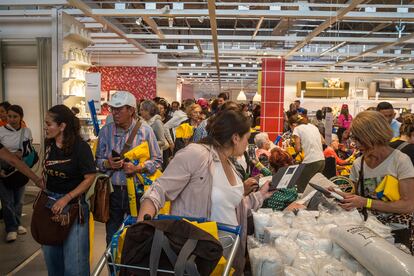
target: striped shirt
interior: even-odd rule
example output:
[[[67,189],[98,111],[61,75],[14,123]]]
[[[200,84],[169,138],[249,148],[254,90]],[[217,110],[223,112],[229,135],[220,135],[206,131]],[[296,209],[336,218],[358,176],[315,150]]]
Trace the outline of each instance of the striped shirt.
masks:
[[[127,131],[122,129],[123,128],[116,127],[114,123],[107,124],[99,131],[98,144],[96,155],[96,162],[100,171],[112,176],[112,181],[113,185],[126,185],[126,177],[123,170],[109,170],[104,167],[103,163],[111,156],[112,150],[114,150],[120,153],[123,147],[134,127],[136,123],[135,119]],[[150,160],[145,161],[144,166],[150,175],[162,166],[162,155],[154,133],[150,126],[143,122],[137,133],[135,138],[132,143],[131,149],[146,141],[148,142],[150,154]],[[138,181],[137,177],[134,181]]]

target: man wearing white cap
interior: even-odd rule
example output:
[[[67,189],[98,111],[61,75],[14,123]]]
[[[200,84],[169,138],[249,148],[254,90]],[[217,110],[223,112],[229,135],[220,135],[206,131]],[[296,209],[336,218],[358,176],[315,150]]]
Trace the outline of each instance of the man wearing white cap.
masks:
[[[113,122],[105,125],[100,131],[96,156],[96,160],[99,170],[111,176],[114,191],[110,196],[110,216],[109,220],[106,224],[106,240],[108,244],[115,233],[122,224],[125,214],[129,213],[129,206],[128,195],[126,187],[126,174],[146,173],[151,174],[162,165],[162,155],[154,133],[150,126],[135,119],[136,105],[136,99],[131,93],[124,91],[119,91],[113,95],[109,103],[110,108],[113,118]],[[132,149],[144,142],[148,142],[150,154],[150,159],[145,162],[143,166],[139,165],[135,165],[131,162],[125,162],[122,158],[118,156],[124,149],[124,145],[128,141],[129,135],[135,135],[128,149]],[[137,196],[137,205],[139,200]],[[136,177],[135,181],[139,181]]]

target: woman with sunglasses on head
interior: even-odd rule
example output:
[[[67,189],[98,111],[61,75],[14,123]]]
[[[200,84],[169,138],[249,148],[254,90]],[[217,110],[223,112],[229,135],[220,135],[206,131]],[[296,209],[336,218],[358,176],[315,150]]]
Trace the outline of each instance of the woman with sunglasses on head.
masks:
[[[389,142],[393,136],[393,133],[390,125],[382,114],[376,111],[365,111],[358,114],[353,121],[351,128],[351,138],[363,155],[355,160],[351,172],[350,179],[355,183],[357,194],[340,193],[346,198],[339,205],[346,210],[351,210],[355,208],[363,209],[364,211],[369,210],[383,223],[392,226],[398,224],[400,229],[399,235],[406,237],[405,241],[396,239],[396,242],[403,242],[412,250],[411,242],[408,244],[408,238],[414,237],[411,233],[414,207],[414,167],[409,157],[400,151],[396,150],[389,146]],[[381,182],[391,185],[391,180],[383,179],[386,177],[392,177],[398,181],[397,185],[389,186],[394,189],[387,194],[381,187]]]
[[[45,144],[46,150],[44,164],[44,172],[46,180],[46,192],[49,197],[56,200],[51,207],[51,211],[56,215],[62,214],[66,206],[79,203],[81,211],[72,225],[69,233],[62,245],[55,246],[47,245],[42,246],[43,253],[47,267],[49,276],[68,275],[89,275],[89,209],[86,203],[84,194],[95,179],[96,169],[92,153],[90,147],[80,136],[80,128],[79,121],[68,107],[61,105],[56,105],[49,109],[45,117],[45,133],[46,139]]]
[[[407,114],[402,117],[402,124],[400,127],[400,135],[399,139],[390,143],[390,146],[393,148],[398,149],[409,156],[413,164],[414,164],[414,114]]]

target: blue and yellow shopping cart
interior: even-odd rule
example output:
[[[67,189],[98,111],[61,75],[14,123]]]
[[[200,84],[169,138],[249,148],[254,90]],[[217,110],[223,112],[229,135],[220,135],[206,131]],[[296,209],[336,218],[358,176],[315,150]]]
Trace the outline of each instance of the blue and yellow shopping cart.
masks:
[[[240,240],[241,226],[231,226],[214,222],[207,221],[206,219],[200,218],[183,217],[167,215],[158,215],[157,220],[184,220],[194,225],[213,236],[213,237],[219,241],[223,249],[223,255],[214,270],[210,275],[218,276],[219,275],[232,275],[234,271],[232,267],[233,262],[240,244]],[[127,216],[120,228],[113,237],[110,245],[108,246],[91,275],[96,276],[100,275],[105,266],[107,267],[110,275],[116,275],[121,269],[125,269],[137,271],[138,276],[140,270],[142,274],[147,274],[151,271],[151,267],[123,264],[121,263],[122,257],[122,249],[124,246],[125,238],[128,227],[136,223],[136,217]],[[170,270],[157,268],[157,273],[175,274],[174,269]]]

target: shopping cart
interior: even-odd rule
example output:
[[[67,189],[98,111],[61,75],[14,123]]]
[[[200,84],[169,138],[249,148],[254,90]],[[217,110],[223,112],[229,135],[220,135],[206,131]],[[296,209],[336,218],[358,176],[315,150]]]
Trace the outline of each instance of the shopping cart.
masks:
[[[220,243],[222,244],[223,250],[223,256],[227,259],[222,275],[226,276],[229,275],[232,269],[232,265],[240,243],[241,226],[233,226],[217,223]],[[120,264],[119,262],[115,262],[114,253],[115,255],[113,244],[114,239],[104,252],[97,265],[91,274],[93,276],[99,276],[106,265],[108,271],[108,275],[115,275],[115,272],[121,268],[126,268],[144,271],[150,271],[149,267],[144,267]],[[157,220],[178,220],[185,219],[199,223],[207,222],[207,220],[203,218],[182,217],[167,215],[158,215]],[[128,216],[124,221],[117,233],[118,233],[128,226],[137,222],[135,217]],[[174,270],[157,269],[157,272],[164,273],[174,274]]]

